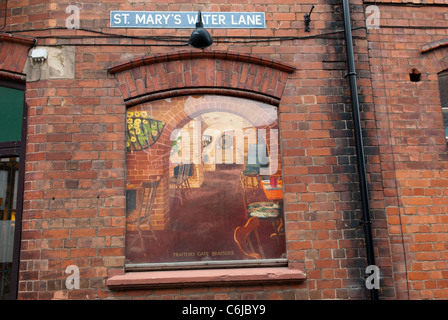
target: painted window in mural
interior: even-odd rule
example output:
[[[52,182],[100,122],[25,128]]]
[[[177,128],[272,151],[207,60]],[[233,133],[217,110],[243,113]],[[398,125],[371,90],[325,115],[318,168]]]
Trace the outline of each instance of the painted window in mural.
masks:
[[[127,109],[127,180],[126,197],[127,217],[126,254],[127,264],[164,264],[184,262],[197,262],[278,259],[286,258],[283,218],[283,197],[279,149],[279,132],[276,107],[260,102],[233,97],[207,95],[203,96],[187,96],[155,101]]]

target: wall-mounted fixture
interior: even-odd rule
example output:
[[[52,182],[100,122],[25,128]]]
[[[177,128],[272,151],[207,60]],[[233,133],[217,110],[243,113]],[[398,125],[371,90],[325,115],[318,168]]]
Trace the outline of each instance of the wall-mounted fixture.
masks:
[[[305,21],[305,32],[310,32],[310,25],[311,19],[310,17],[313,10],[314,9],[314,5],[313,5],[309,13],[308,13],[304,15]]]
[[[48,57],[48,53],[46,49],[44,48],[36,48],[31,51],[31,58],[33,63],[38,63],[42,64]]]
[[[196,24],[196,28],[191,35],[189,40],[189,44],[195,48],[203,49],[208,47],[212,45],[213,44],[213,40],[208,31],[203,28],[203,24],[202,20],[201,11],[198,11],[198,21]]]

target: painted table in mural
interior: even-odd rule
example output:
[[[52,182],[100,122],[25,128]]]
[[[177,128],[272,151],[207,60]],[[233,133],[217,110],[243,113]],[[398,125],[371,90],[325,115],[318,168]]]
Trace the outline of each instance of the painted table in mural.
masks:
[[[262,180],[261,183],[264,192],[268,200],[276,202],[284,200],[283,199],[283,193],[282,182],[281,180],[277,181],[275,186],[273,187],[270,182],[270,180]]]
[[[269,180],[261,180],[261,185],[264,192],[268,200],[274,202],[278,204],[278,203],[283,201],[283,195],[282,180],[276,181],[274,185],[275,186],[271,185],[271,181]],[[284,232],[282,231],[283,227],[283,212],[281,211],[282,212],[279,217],[280,222],[279,225],[274,228],[276,228],[276,232],[270,235],[271,238],[277,236],[277,240],[280,235],[284,235]]]

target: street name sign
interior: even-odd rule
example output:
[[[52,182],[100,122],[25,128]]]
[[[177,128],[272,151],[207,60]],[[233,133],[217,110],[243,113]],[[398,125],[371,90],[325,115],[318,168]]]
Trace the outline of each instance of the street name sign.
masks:
[[[198,12],[172,12],[150,11],[110,11],[110,27],[115,28],[195,28],[198,17]],[[224,28],[228,29],[232,28],[247,29],[251,29],[255,28],[260,29],[266,28],[265,16],[265,12],[207,12],[201,14],[204,28]]]

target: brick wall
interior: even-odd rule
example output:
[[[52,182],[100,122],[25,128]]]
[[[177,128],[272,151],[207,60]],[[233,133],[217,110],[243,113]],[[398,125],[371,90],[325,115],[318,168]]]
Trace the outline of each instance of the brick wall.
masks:
[[[125,147],[126,103],[138,104],[144,101],[126,99],[164,90],[182,89],[188,80],[173,85],[170,77],[159,83],[154,77],[150,88],[132,80],[141,78],[138,72],[151,68],[128,63],[144,57],[167,56],[187,51],[199,52],[171,42],[138,39],[110,38],[84,30],[65,30],[67,4],[54,1],[9,0],[6,31],[37,30],[20,34],[38,38],[38,45],[75,45],[74,77],[58,79],[50,77],[28,79],[26,95],[29,108],[19,299],[163,298],[168,299],[197,298],[232,299],[364,299],[367,295],[364,282],[365,258],[364,235],[362,229],[350,102],[343,31],[324,37],[277,41],[241,42],[241,36],[298,37],[337,31],[343,28],[341,5],[337,2],[275,1],[239,1],[186,4],[168,0],[144,2],[137,0],[80,3],[81,28],[133,36],[189,36],[192,30],[108,29],[110,10],[211,11],[266,11],[267,30],[214,29],[210,31],[216,42],[208,51],[239,53],[293,66],[293,73],[278,72],[280,87],[259,87],[255,91],[275,97],[279,112],[288,257],[291,263],[304,269],[308,279],[297,284],[111,291],[105,285],[106,276],[122,269],[124,264],[126,158]],[[443,48],[421,54],[421,46],[447,37],[444,29],[428,30],[408,28],[416,22],[430,26],[436,21],[443,25],[439,7],[381,6],[381,29],[354,30],[355,57],[365,140],[376,259],[382,273],[380,298],[447,298],[446,218],[445,185],[446,150],[437,91],[437,66],[446,54]],[[227,94],[232,94],[248,81],[232,83],[231,69],[224,67],[204,78],[191,73],[191,80],[206,88],[228,80]],[[67,291],[65,268],[73,264],[80,268],[81,289]],[[352,18],[354,27],[364,26],[364,7],[362,1],[351,1]],[[159,64],[162,75],[183,68],[182,59],[174,59],[178,62]],[[314,4],[310,33],[304,33],[303,15],[309,11]],[[422,73],[422,82],[411,83],[407,77],[413,67]],[[83,39],[60,38],[74,35],[88,37]],[[248,72],[240,75],[250,77],[252,69],[242,69]],[[120,65],[129,71],[118,70],[110,68]]]
[[[384,6],[380,4],[381,16],[381,29],[371,29],[369,36],[369,53],[374,94],[376,121],[379,129],[377,132],[382,151],[380,156],[392,254],[394,266],[394,280],[397,284],[397,296],[401,298],[424,299],[441,298],[447,294],[446,225],[446,160],[447,150],[442,118],[437,77],[437,73],[444,70],[442,61],[447,53],[446,49],[437,48],[426,53],[421,51],[422,47],[435,41],[447,38],[446,30],[436,28],[445,24],[443,8],[435,6],[412,8],[397,5],[393,6]],[[410,74],[414,68],[421,74],[421,82],[410,82]]]

